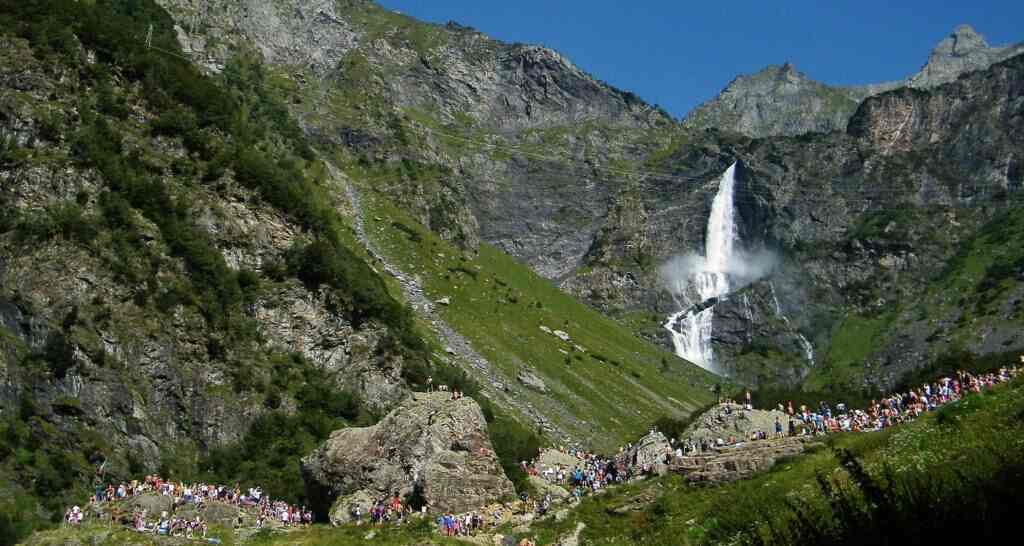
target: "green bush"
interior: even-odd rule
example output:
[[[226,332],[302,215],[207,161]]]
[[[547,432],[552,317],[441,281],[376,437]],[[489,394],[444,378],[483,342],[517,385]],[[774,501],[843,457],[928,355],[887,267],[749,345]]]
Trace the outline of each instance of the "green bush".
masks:
[[[523,461],[531,461],[537,456],[541,447],[541,440],[537,434],[513,419],[504,415],[495,415],[494,420],[489,423],[488,427],[491,440],[502,467],[518,492],[530,491],[528,477],[519,464]]]
[[[5,135],[0,135],[0,166],[7,167],[17,166],[27,159],[30,155],[28,151],[19,146],[17,142],[13,136]]]
[[[271,496],[295,503],[308,502],[301,474],[301,459],[329,437],[330,433],[351,424],[362,425],[372,424],[376,418],[368,412],[358,395],[336,389],[331,375],[308,362],[299,355],[274,356],[272,364],[273,395],[280,401],[285,396],[293,397],[297,410],[291,414],[276,409],[260,416],[251,426],[242,440],[238,443],[215,448],[202,457],[199,466],[202,477],[221,483],[247,482],[261,485]]]
[[[35,500],[22,494],[17,494],[12,498],[6,498],[0,502],[0,546],[12,546],[20,543],[36,529],[45,526],[47,522],[41,519],[38,514],[39,508]]]
[[[90,244],[98,234],[98,227],[95,219],[85,215],[78,203],[64,203],[50,208],[41,212],[21,214],[14,227],[17,240],[23,243],[36,243],[50,240],[59,236],[68,241],[74,241],[84,244]]]

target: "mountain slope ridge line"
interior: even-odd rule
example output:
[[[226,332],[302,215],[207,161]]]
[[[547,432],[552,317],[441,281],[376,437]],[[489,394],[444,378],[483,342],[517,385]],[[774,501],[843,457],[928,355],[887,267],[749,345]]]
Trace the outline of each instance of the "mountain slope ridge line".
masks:
[[[696,185],[712,181],[703,177],[684,176],[666,171],[638,170],[630,170],[596,164],[565,157],[547,156],[526,150],[519,146],[508,144],[501,144],[467,137],[463,135],[441,131],[417,123],[405,125],[414,130],[478,145],[500,151],[514,152],[528,158],[555,163],[572,163],[588,169],[619,175],[618,180],[625,181],[655,180],[664,181],[679,181]],[[872,191],[878,193],[905,194],[905,190],[898,188],[896,182],[889,182],[870,187]],[[192,58],[152,45],[149,49],[192,63],[197,61]],[[267,82],[252,82],[251,86],[266,90],[289,91],[282,86]],[[344,124],[345,120],[327,113],[307,114],[300,117],[314,117]],[[746,195],[738,197],[741,201],[747,199],[747,195],[760,196],[743,185],[733,190],[737,193]],[[320,90],[324,95],[337,98],[341,96],[337,90],[330,88]],[[885,210],[909,210],[915,207],[885,207]],[[866,203],[877,204],[873,199],[860,198]],[[1003,187],[994,182],[988,187],[998,189]],[[831,199],[817,199],[817,202],[831,202]],[[757,204],[758,200],[745,201]],[[817,198],[805,198],[813,202]],[[963,205],[968,208],[973,205]]]

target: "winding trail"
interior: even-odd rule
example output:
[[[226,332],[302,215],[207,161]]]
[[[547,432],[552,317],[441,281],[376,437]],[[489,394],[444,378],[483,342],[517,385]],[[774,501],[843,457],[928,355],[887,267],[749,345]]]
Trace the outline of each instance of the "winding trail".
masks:
[[[405,297],[416,313],[424,319],[431,329],[446,346],[446,351],[456,358],[450,358],[473,376],[482,379],[479,383],[486,396],[500,406],[509,407],[548,433],[560,438],[571,439],[570,435],[548,419],[519,393],[520,389],[514,380],[508,378],[473,347],[472,343],[448,324],[415,278],[406,274],[389,261],[367,234],[361,196],[354,183],[343,176],[337,176],[341,180],[345,180],[345,189],[353,211],[352,220],[357,239],[364,247],[369,255],[381,265],[387,273],[398,281]]]

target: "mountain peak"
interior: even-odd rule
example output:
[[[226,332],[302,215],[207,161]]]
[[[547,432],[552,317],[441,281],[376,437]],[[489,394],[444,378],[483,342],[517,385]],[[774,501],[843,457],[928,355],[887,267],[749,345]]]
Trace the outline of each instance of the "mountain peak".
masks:
[[[965,56],[977,51],[990,49],[989,45],[982,35],[977,32],[971,25],[964,24],[959,26],[948,36],[937,44],[932,53],[932,57],[944,57],[948,56],[959,57]]]

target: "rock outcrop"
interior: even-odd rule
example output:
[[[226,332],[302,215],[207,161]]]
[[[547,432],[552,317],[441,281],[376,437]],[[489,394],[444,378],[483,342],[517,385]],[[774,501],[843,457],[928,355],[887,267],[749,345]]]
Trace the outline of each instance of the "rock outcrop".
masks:
[[[661,432],[652,431],[625,450],[617,455],[616,460],[627,467],[632,468],[635,475],[643,473],[653,473],[661,476],[667,471],[666,460],[668,455],[672,453],[670,442]]]
[[[933,50],[926,65],[916,74],[905,80],[906,85],[917,88],[928,88],[954,81],[964,74],[969,72],[986,69],[994,64],[1024,52],[1024,43],[992,47],[971,25],[960,25],[948,36],[937,44]]]
[[[683,439],[689,439],[699,442],[705,440],[713,442],[720,438],[724,440],[733,437],[742,440],[749,439],[754,432],[762,432],[770,436],[775,434],[774,426],[777,418],[782,425],[784,431],[788,430],[789,415],[776,410],[764,410],[756,409],[748,410],[737,404],[720,404],[705,412],[690,425],[683,434]]]
[[[669,470],[684,475],[691,483],[712,484],[719,484],[748,478],[758,473],[772,468],[780,459],[801,454],[817,441],[810,437],[790,437],[776,440],[767,440],[744,443],[719,449],[700,455],[675,458],[669,466]]]
[[[827,132],[844,129],[849,116],[856,110],[859,100],[846,91],[810,79],[791,64],[787,63],[781,66],[770,66],[754,74],[738,76],[714,99],[698,107],[685,118],[684,125],[696,128],[713,127],[755,137],[775,135],[793,135],[811,132]]]
[[[487,425],[479,405],[471,399],[451,400],[448,393],[416,393],[372,427],[339,429],[319,448],[303,460],[303,471],[311,496],[318,504],[317,509],[328,514],[333,523],[349,522],[353,506],[360,506],[365,514],[373,500],[398,494],[403,497],[419,497],[432,512],[464,512],[514,494],[513,486],[502,470],[487,435]]]
[[[517,376],[517,380],[525,386],[541,393],[547,393],[548,389],[544,381],[535,373],[529,370],[523,369]]]

